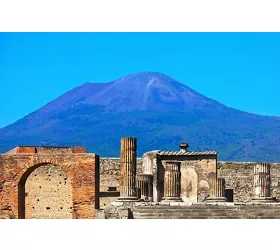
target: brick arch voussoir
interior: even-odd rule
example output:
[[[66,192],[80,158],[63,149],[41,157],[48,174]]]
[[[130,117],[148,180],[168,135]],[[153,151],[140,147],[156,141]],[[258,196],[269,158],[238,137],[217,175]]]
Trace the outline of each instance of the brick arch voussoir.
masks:
[[[50,157],[45,157],[39,156],[35,158],[32,166],[29,167],[31,167],[35,165],[51,164],[57,165],[58,166],[62,166],[62,162],[54,158]]]
[[[24,172],[22,174],[19,179],[19,183],[24,184],[25,184],[26,180],[28,177],[33,171],[41,166],[49,164],[51,164],[61,168],[69,177],[72,184],[73,178],[73,176],[68,172],[63,163],[61,160],[50,157],[45,157],[39,156],[35,158],[33,158],[35,159],[27,164],[26,163],[26,168]]]

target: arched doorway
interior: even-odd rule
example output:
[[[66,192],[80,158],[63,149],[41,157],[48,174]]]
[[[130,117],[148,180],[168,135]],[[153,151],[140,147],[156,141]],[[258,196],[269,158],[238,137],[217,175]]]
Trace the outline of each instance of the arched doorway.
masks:
[[[71,219],[72,217],[73,204],[72,199],[72,192],[71,181],[66,172],[61,167],[51,164],[42,164],[39,166],[35,166],[27,170],[25,174],[22,177],[19,183],[19,218],[24,218],[28,219],[32,218],[45,219]]]

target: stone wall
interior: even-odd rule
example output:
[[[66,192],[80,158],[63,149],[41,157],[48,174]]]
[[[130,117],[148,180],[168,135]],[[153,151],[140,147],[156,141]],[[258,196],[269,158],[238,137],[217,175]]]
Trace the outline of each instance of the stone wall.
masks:
[[[107,207],[111,206],[112,201],[113,202],[116,202],[118,198],[119,197],[113,197],[107,196],[109,197],[101,197],[99,198],[100,204],[100,209],[105,209]]]
[[[109,190],[109,187],[115,187],[117,192],[118,190],[119,192],[120,172],[120,158],[100,158],[100,192],[105,192]],[[137,174],[141,173],[142,171],[142,158],[137,158]]]
[[[246,162],[218,162],[217,171],[219,177],[225,178],[226,189],[233,189],[233,202],[249,202],[253,197],[253,167],[258,163]],[[277,199],[280,199],[280,163],[271,163],[271,193],[273,197],[277,197]]]

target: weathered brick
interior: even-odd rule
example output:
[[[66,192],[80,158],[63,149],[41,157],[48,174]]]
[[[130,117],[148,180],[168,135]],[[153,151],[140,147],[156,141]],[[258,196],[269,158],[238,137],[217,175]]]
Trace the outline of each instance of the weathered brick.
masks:
[[[17,153],[35,153],[36,151],[36,147],[23,147],[21,146],[17,148]]]

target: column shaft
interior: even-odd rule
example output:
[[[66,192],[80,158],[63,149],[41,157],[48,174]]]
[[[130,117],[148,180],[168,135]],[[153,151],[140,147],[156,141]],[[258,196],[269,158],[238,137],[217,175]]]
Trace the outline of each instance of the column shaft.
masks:
[[[214,178],[216,179],[211,179],[210,182],[210,196],[215,197],[224,197],[225,195],[225,179],[221,178]]]
[[[181,201],[180,195],[181,193],[181,180],[180,163],[178,162],[166,162],[166,165],[164,179],[164,195],[163,199],[166,200],[172,200]]]
[[[262,202],[272,202],[276,200],[276,199],[271,197],[271,190],[270,185],[271,181],[270,172],[270,167],[271,167],[270,163],[261,163],[254,166],[254,188],[253,192],[254,196],[253,201]]]
[[[270,197],[270,164],[257,164],[254,168],[254,197]]]
[[[127,138],[121,138],[121,144],[120,165],[120,198],[118,199],[124,200],[128,199],[129,200],[133,199],[137,199],[136,188],[136,148],[137,150],[136,142],[136,138],[133,138],[129,137]]]
[[[209,182],[210,186],[210,195],[207,199],[207,202],[224,202],[226,201],[225,194],[225,179],[223,178],[211,178]]]

